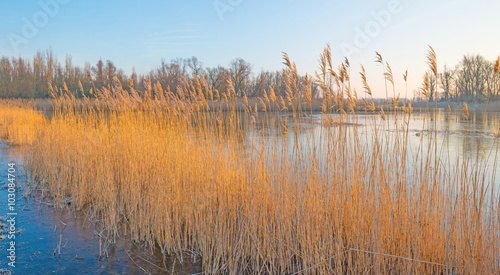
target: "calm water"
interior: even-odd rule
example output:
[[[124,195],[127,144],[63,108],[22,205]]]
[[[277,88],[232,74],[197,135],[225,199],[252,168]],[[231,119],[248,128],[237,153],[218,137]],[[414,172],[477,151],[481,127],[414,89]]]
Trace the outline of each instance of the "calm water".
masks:
[[[409,161],[413,160],[418,152],[427,152],[428,147],[434,155],[435,136],[437,137],[438,157],[442,165],[454,167],[457,160],[467,160],[472,165],[477,163],[487,176],[487,182],[493,181],[495,186],[500,190],[500,174],[495,172],[495,154],[500,152],[497,148],[500,144],[500,139],[492,137],[494,133],[500,126],[500,112],[471,111],[467,120],[461,111],[453,111],[449,113],[447,109],[439,109],[437,113],[413,113],[408,125]],[[359,115],[349,118],[348,122],[359,124],[356,128],[357,134],[366,145],[369,152],[376,123],[379,137],[386,134],[390,141],[397,134],[401,135],[406,130],[401,114],[398,119],[391,115],[387,115],[384,122],[379,115]],[[321,126],[326,116],[332,116],[334,120],[340,117],[336,115],[314,114],[311,118],[304,119],[298,132],[298,140],[303,147],[312,144],[313,131],[317,151],[321,153],[325,140],[324,136],[328,134],[326,128]],[[293,122],[289,122],[289,132],[288,139],[282,142],[280,146],[289,146],[290,152],[295,143],[294,127]],[[267,131],[263,136],[260,130],[258,135],[254,133],[250,135],[252,139],[270,139],[282,135],[277,131]],[[346,126],[347,131],[353,131],[354,126]]]

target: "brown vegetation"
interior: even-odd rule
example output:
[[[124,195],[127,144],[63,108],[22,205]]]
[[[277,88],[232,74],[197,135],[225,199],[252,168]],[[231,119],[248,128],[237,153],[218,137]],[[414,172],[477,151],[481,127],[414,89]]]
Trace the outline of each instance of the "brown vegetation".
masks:
[[[210,273],[362,274],[499,273],[500,223],[499,198],[480,163],[472,164],[468,157],[442,163],[432,135],[422,141],[415,155],[410,152],[408,126],[413,111],[410,104],[400,108],[398,100],[393,101],[394,114],[374,105],[368,83],[364,83],[368,97],[361,100],[351,88],[347,59],[338,70],[333,69],[330,49],[326,48],[320,60],[322,71],[317,74],[318,84],[325,93],[321,125],[312,122],[312,79],[299,77],[294,63],[285,55],[286,96],[279,96],[272,89],[263,94],[259,109],[244,96],[243,108],[237,107],[235,90],[230,83],[228,93],[217,93],[200,78],[194,85],[185,83],[175,92],[149,82],[142,96],[132,88],[126,92],[116,80],[112,91],[107,89],[95,90],[98,100],[77,100],[72,92],[61,90],[53,92],[56,98],[52,118],[42,126],[26,157],[27,170],[33,189],[48,191],[53,200],[61,203],[72,197],[72,206],[79,209],[90,205],[94,216],[104,220],[109,236],[119,237],[118,225],[122,223],[131,229],[130,240],[159,246],[163,252],[183,257],[201,257],[204,271]],[[358,125],[358,101],[363,102],[366,111],[377,112],[366,131]],[[387,79],[392,79],[392,72],[385,69]],[[310,105],[304,112],[301,100]],[[389,115],[396,123],[388,124]],[[398,130],[389,135],[389,128]],[[302,127],[308,123],[313,130]],[[221,104],[211,105],[217,99]]]

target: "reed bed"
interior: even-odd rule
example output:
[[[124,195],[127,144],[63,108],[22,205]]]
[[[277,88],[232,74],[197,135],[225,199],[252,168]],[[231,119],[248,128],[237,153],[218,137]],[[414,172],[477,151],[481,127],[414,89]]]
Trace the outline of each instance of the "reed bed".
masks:
[[[46,117],[36,109],[33,103],[23,103],[20,106],[18,102],[0,102],[0,139],[6,139],[11,145],[31,145],[36,140],[40,130],[47,121]]]
[[[202,77],[194,83],[184,83],[177,95],[157,84],[150,84],[146,91],[124,91],[118,81],[111,90],[103,89],[96,91],[98,99],[75,99],[68,90],[53,88],[55,100],[52,118],[44,124],[26,156],[26,169],[33,189],[45,190],[54,201],[63,204],[69,197],[75,209],[90,209],[95,218],[103,219],[109,237],[125,237],[119,229],[124,224],[130,233],[126,237],[161,249],[163,253],[175,255],[181,260],[201,259],[204,273],[216,274],[266,273],[271,274],[429,274],[500,273],[500,201],[489,176],[481,166],[465,156],[457,160],[441,161],[445,153],[438,149],[435,135],[424,136],[419,146],[411,147],[408,141],[408,126],[412,113],[411,105],[400,106],[395,98],[390,114],[374,106],[364,70],[362,74],[367,97],[361,98],[351,89],[348,60],[333,70],[330,48],[326,48],[320,59],[320,71],[315,77],[325,93],[320,121],[314,118],[311,108],[303,110],[300,100],[311,103],[311,78],[300,81],[294,64],[284,55],[289,92],[283,98],[269,90],[258,105],[246,103],[240,108],[233,88],[223,93],[211,91]],[[363,103],[366,112],[379,114],[361,123],[358,101]],[[384,67],[385,78],[395,86],[389,64]]]

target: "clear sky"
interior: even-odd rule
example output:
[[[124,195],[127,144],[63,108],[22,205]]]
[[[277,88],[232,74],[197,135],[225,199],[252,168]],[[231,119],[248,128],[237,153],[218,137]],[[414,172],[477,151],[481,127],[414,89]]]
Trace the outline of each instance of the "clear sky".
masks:
[[[425,58],[428,44],[433,46],[438,56],[440,70],[444,64],[453,65],[465,54],[480,54],[493,61],[500,53],[500,1],[488,0],[455,0],[451,1],[409,0],[375,0],[369,1],[311,0],[307,1],[281,0],[244,0],[110,1],[42,0],[38,1],[0,1],[0,55],[32,57],[38,49],[52,49],[61,62],[67,54],[72,54],[74,65],[83,65],[86,60],[93,64],[100,58],[109,59],[128,73],[135,67],[137,72],[145,73],[159,65],[162,58],[168,60],[178,57],[197,56],[206,66],[227,65],[233,58],[240,57],[252,63],[254,71],[283,69],[281,52],[287,52],[296,63],[301,73],[314,73],[318,66],[317,59],[326,44],[330,43],[334,51],[335,61],[340,62],[345,55],[349,55],[354,81],[358,81],[359,64],[364,64],[367,69],[369,79],[377,97],[385,96],[381,68],[374,63],[375,51],[380,52],[391,65],[399,88],[404,83],[401,76],[405,70],[409,70],[409,91],[419,88],[426,67]]]

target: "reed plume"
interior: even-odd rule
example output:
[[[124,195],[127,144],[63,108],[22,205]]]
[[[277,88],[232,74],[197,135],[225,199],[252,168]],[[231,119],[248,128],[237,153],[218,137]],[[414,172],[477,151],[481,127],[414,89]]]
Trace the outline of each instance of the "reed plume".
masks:
[[[350,84],[350,65],[347,59],[334,72],[329,45],[322,53],[316,81],[324,93],[322,114],[307,113],[303,107],[313,104],[312,77],[298,77],[296,66],[284,52],[286,91],[266,90],[260,99],[248,98],[243,90],[236,92],[230,81],[227,91],[212,91],[203,76],[182,82],[175,93],[149,79],[144,91],[124,90],[119,81],[112,87],[94,90],[97,96],[91,100],[79,100],[65,87],[54,90],[54,111],[48,119],[33,108],[0,104],[0,125],[26,133],[35,128],[25,159],[30,190],[41,190],[60,206],[71,196],[73,209],[92,209],[91,216],[102,224],[110,240],[122,236],[120,228],[125,228],[130,239],[185,261],[191,258],[201,259],[202,272],[213,274],[245,274],[256,273],[279,274],[442,274],[499,273],[498,248],[499,209],[498,194],[480,166],[470,165],[467,157],[461,154],[455,163],[445,161],[440,154],[429,154],[429,144],[422,140],[414,149],[408,139],[413,106],[409,103],[401,114],[393,113],[372,101],[363,105],[375,115],[367,118],[357,114],[357,94]],[[377,60],[384,68],[384,80],[394,85],[391,67],[376,52]],[[361,66],[361,77],[366,95],[372,96],[365,69]],[[429,73],[425,76],[422,91],[428,100],[430,90]],[[15,111],[18,118],[25,117],[25,123],[7,115]],[[347,94],[348,108],[331,108],[341,106]],[[464,104],[463,116],[469,118],[468,106]],[[398,107],[400,98],[394,96],[393,107]],[[380,121],[395,121],[394,125]],[[436,158],[439,165],[431,165]]]

